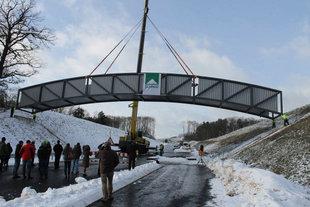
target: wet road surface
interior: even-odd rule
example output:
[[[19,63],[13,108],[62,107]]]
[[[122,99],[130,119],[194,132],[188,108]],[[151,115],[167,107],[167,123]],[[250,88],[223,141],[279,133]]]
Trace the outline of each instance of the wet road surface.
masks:
[[[155,207],[194,207],[205,206],[206,202],[212,199],[210,192],[211,188],[209,182],[214,176],[209,168],[193,165],[182,165],[175,164],[171,165],[163,165],[163,167],[157,170],[135,182],[117,191],[113,195],[115,200],[105,203],[101,201],[98,201],[88,206],[91,207],[106,207],[110,206],[117,207],[146,207],[150,206]],[[170,157],[184,157],[189,156],[189,153],[173,153],[173,151],[168,151],[163,155]]]
[[[12,167],[9,167],[8,171],[0,173],[0,196],[7,200],[10,200],[20,196],[23,188],[28,187],[28,186],[34,189],[38,192],[45,192],[49,187],[54,188],[58,188],[69,185],[75,183],[74,178],[76,177],[72,177],[68,182],[65,178],[63,167],[63,163],[61,161],[60,165],[60,169],[54,171],[54,163],[49,163],[48,180],[40,180],[39,177],[38,163],[32,170],[31,176],[34,178],[31,180],[24,180],[21,178],[17,179],[13,179],[12,172],[13,171]],[[87,171],[87,177],[85,177],[87,180],[97,178],[98,164],[96,163],[91,163],[90,167]],[[116,171],[127,169],[127,160],[123,160],[120,157],[120,164],[117,166]],[[137,165],[145,164],[147,162],[146,157],[142,157],[137,160]],[[83,169],[81,166],[82,161],[80,161],[79,176],[82,176]],[[22,164],[19,169],[19,174],[22,178]]]

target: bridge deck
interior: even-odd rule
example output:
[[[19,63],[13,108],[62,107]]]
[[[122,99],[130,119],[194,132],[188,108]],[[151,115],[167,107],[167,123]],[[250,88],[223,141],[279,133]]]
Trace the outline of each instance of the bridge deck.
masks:
[[[123,74],[117,74],[97,75],[86,77],[79,77],[44,83],[20,89],[18,93],[18,99],[17,108],[33,109],[38,112],[57,108],[61,107],[101,102],[112,102],[137,100],[141,101],[162,102],[171,102],[192,104],[208,106],[232,110],[246,113],[268,118],[277,117],[283,112],[282,101],[282,92],[278,90],[252,84],[222,79],[199,76],[195,77],[187,75],[175,74],[157,74],[160,81],[146,82],[148,73],[127,73]]]

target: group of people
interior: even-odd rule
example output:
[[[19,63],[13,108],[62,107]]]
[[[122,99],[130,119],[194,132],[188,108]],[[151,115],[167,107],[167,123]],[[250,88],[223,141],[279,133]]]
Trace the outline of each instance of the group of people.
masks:
[[[82,160],[84,170],[83,171],[83,176],[87,176],[86,172],[90,165],[90,157],[92,154],[91,150],[89,145],[84,145],[82,148],[79,142],[72,148],[68,142],[64,148],[65,149],[60,148],[55,145],[54,149],[55,153],[55,169],[59,169],[59,159],[61,155],[62,150],[63,151],[63,155],[64,167],[65,178],[69,180],[71,174],[77,176],[79,173],[79,163],[81,155],[83,154],[83,162]],[[59,152],[58,157],[56,157],[56,151]],[[57,162],[56,164],[56,160],[58,158]]]
[[[90,157],[92,153],[89,145],[84,145],[82,148],[79,142],[72,148],[68,142],[63,149],[59,139],[52,149],[50,141],[43,141],[37,151],[36,150],[35,142],[28,140],[25,143],[20,140],[15,149],[15,163],[13,169],[13,178],[16,179],[21,177],[18,173],[21,161],[22,161],[22,171],[23,179],[34,179],[31,176],[31,172],[34,165],[34,160],[36,153],[39,161],[38,167],[39,169],[40,179],[48,179],[48,169],[51,155],[53,150],[55,155],[54,168],[55,170],[59,169],[59,164],[61,156],[63,156],[65,177],[69,180],[71,175],[79,175],[79,164],[80,158],[83,154],[83,175],[85,175],[90,164]],[[117,153],[111,149],[111,142],[105,142],[99,146],[96,156],[99,160],[99,173],[102,181],[103,201],[112,200],[114,169],[119,163],[119,157]],[[6,138],[2,137],[0,145],[1,172],[5,166],[6,170],[13,150],[9,143],[6,143]],[[130,170],[135,168],[135,164],[138,148],[136,143],[132,141],[127,145],[126,150],[128,157],[128,169]]]
[[[36,150],[35,142],[33,141],[27,140],[26,143],[19,141],[15,148],[13,174],[13,180],[21,177],[18,173],[21,162],[22,162],[22,171],[23,179],[34,179],[31,175],[32,168],[35,166],[34,161],[36,153],[39,161],[38,167],[39,171],[40,179],[48,179],[48,171],[50,159],[53,150],[55,155],[54,166],[55,170],[59,169],[59,165],[61,156],[63,155],[64,164],[65,166],[64,170],[66,179],[70,180],[70,175],[72,174],[76,176],[79,174],[79,163],[81,155],[83,154],[83,166],[84,168],[83,175],[86,176],[86,172],[89,167],[89,161],[92,154],[89,144],[82,147],[79,142],[71,149],[69,142],[64,149],[59,140],[57,142],[52,149],[52,147],[49,141],[43,141],[37,151]],[[8,167],[8,163],[11,156],[13,150],[10,143],[6,143],[6,138],[2,137],[0,144],[0,172],[7,171]],[[72,168],[70,167],[72,162]]]

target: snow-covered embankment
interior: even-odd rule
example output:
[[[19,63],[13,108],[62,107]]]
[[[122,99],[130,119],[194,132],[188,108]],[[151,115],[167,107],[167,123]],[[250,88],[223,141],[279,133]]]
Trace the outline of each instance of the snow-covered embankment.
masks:
[[[263,169],[253,168],[239,162],[230,159],[226,160],[214,159],[207,159],[208,167],[212,170],[216,177],[211,182],[212,189],[211,191],[214,197],[213,201],[206,204],[209,206],[211,205],[227,207],[244,206],[267,206],[276,207],[280,206],[293,207],[299,206],[300,207],[306,207],[310,206],[310,189],[297,184],[284,178],[282,175],[278,175],[272,172]]]

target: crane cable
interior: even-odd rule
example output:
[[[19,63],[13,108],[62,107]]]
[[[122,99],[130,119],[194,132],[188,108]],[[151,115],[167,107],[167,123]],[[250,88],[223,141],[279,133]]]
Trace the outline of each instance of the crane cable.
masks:
[[[190,68],[185,62],[174,48],[167,39],[164,35],[158,28],[155,24],[150,18],[151,17],[147,16],[152,25],[159,34],[160,36],[163,40],[170,51],[174,56],[180,65],[187,75],[190,73],[194,76],[194,79],[196,76],[192,71]]]
[[[116,56],[111,63],[107,69],[104,74],[108,74],[107,73],[114,63],[119,56],[125,48],[136,32],[137,31],[139,27],[137,26],[134,31],[126,42]]]
[[[132,31],[136,32],[138,27],[141,23],[142,21],[142,17],[130,30],[129,32],[125,34],[125,35],[115,46],[99,63],[91,72],[87,77],[91,76],[99,67],[111,54],[125,39],[129,36]],[[129,40],[127,41],[125,45],[127,44],[132,37],[134,35],[131,35]],[[125,46],[123,46],[123,48],[121,50],[122,52]],[[115,58],[112,63],[113,64],[115,62]],[[108,69],[110,69],[110,68],[112,65],[110,65]],[[118,53],[117,58],[119,55]]]

